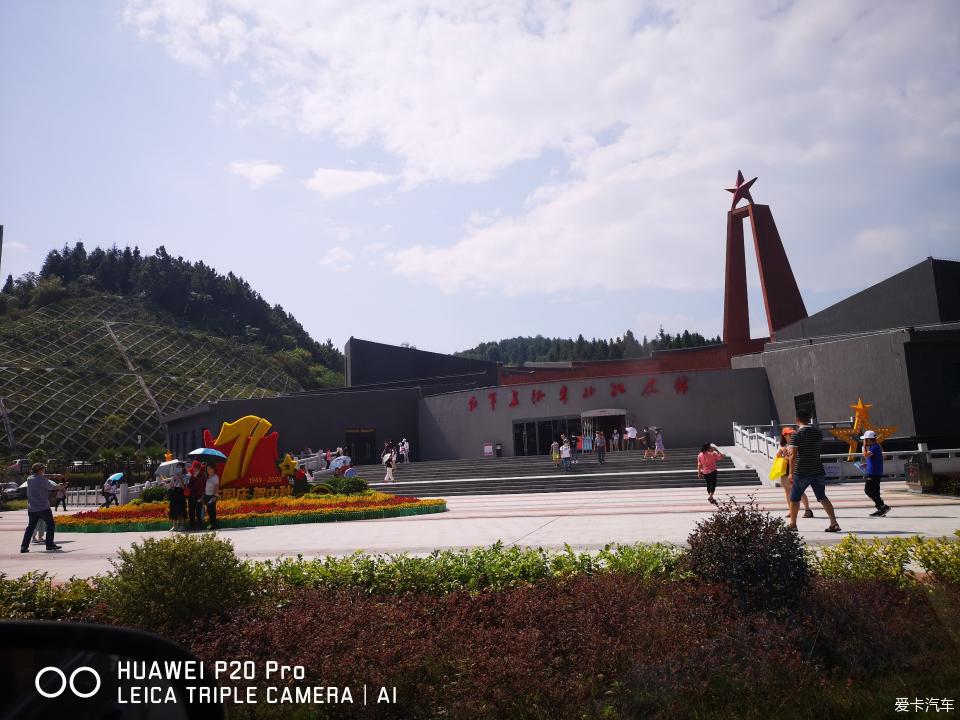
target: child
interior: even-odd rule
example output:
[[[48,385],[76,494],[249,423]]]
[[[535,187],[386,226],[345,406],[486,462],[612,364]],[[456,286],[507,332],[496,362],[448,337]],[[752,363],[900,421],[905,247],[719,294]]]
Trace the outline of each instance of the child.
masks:
[[[556,469],[559,469],[561,461],[560,448],[559,442],[555,439],[551,445],[551,455]]]
[[[571,449],[570,442],[565,438],[560,450],[561,458],[565,472],[571,472]]]

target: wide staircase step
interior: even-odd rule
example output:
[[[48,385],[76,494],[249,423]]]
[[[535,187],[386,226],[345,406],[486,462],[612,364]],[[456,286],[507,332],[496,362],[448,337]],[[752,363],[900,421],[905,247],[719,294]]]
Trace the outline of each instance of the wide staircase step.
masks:
[[[679,448],[671,451],[666,460],[643,459],[643,452],[627,451],[607,454],[605,463],[600,465],[593,453],[582,454],[570,473],[556,469],[549,456],[537,456],[400,463],[395,471],[396,483],[383,483],[385,471],[381,465],[357,466],[358,474],[369,482],[374,489],[400,494],[424,497],[446,497],[456,495],[504,494],[676,487],[701,487],[705,484],[696,474],[697,448]],[[718,485],[762,485],[756,470],[737,469],[728,457],[718,463]]]

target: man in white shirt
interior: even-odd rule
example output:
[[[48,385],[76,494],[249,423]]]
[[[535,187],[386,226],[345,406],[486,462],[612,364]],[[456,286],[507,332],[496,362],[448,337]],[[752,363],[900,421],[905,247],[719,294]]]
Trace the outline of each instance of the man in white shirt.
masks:
[[[637,430],[633,425],[627,427],[625,431],[627,442],[627,449],[633,450],[636,446]]]
[[[219,491],[219,484],[220,480],[213,465],[207,465],[207,477],[205,485],[204,503],[206,506],[211,530],[217,530],[216,509],[216,504]]]

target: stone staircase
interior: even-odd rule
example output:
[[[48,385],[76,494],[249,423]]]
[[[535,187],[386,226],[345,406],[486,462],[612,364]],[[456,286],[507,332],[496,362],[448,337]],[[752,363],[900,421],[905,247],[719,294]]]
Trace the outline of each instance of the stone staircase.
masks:
[[[607,454],[605,464],[599,465],[593,453],[581,455],[569,474],[555,468],[549,456],[538,456],[423,462],[399,464],[395,472],[396,484],[386,484],[382,482],[386,470],[380,465],[357,466],[359,475],[368,481],[374,489],[421,497],[447,497],[457,495],[507,494],[678,487],[704,487],[703,481],[697,479],[696,460],[698,449],[692,448],[670,449],[666,460],[644,460],[641,451],[625,451]],[[729,458],[724,458],[718,465],[718,486],[745,485],[762,485],[755,469],[737,469]]]

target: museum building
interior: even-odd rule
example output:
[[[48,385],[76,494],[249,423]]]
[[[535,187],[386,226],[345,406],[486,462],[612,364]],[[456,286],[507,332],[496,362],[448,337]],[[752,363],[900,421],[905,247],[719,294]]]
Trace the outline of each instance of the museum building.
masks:
[[[739,172],[727,223],[723,342],[700,348],[655,352],[651,358],[588,362],[530,363],[517,367],[351,338],[345,346],[345,387],[259,399],[240,399],[209,403],[165,417],[172,452],[178,457],[203,444],[203,431],[249,414],[269,419],[281,436],[281,452],[344,447],[356,463],[375,462],[385,440],[409,439],[414,459],[442,460],[480,457],[499,445],[504,456],[546,454],[558,433],[591,435],[593,431],[647,425],[662,427],[668,447],[697,446],[705,442],[732,444],[732,424],[790,423],[802,407],[824,422],[849,419],[851,404],[862,398],[873,405],[872,422],[898,428],[887,444],[926,442],[934,447],[957,447],[960,432],[960,262],[929,258],[809,317],[769,207],[752,202],[751,185]],[[750,338],[746,277],[744,222],[748,220],[758,264],[769,337]]]

